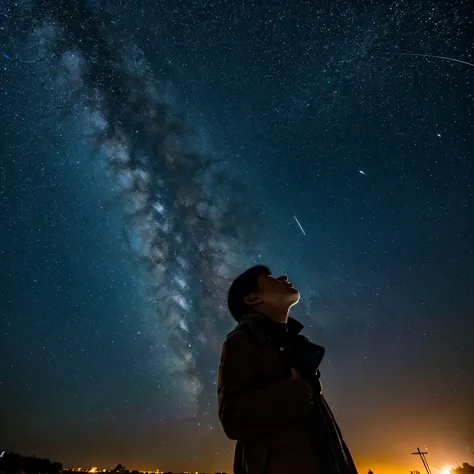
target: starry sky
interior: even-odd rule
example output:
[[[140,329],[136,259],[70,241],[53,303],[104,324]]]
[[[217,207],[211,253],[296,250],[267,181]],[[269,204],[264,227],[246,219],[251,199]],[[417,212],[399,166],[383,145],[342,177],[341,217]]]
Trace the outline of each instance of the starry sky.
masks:
[[[4,0],[0,13],[0,419],[0,449],[52,458],[66,465],[175,470],[231,471],[233,447],[220,428],[216,412],[216,372],[222,341],[234,325],[225,307],[226,290],[233,277],[253,263],[269,264],[275,274],[287,273],[303,297],[291,314],[305,324],[304,334],[328,349],[321,368],[324,389],[361,472],[400,473],[423,467],[411,451],[426,447],[433,469],[474,461],[473,239],[474,55],[472,43],[474,5],[468,1],[378,1],[355,0],[270,2],[185,0],[162,1]]]

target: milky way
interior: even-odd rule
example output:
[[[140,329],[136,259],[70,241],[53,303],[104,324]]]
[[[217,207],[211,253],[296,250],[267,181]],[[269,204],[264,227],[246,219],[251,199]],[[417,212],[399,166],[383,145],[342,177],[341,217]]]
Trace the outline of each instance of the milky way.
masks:
[[[198,372],[205,366],[206,347],[216,347],[210,340],[217,337],[220,319],[227,319],[222,295],[234,268],[255,250],[255,234],[247,225],[244,234],[242,223],[249,220],[252,211],[248,202],[239,199],[244,193],[240,183],[231,177],[215,156],[202,156],[192,145],[193,134],[159,90],[159,85],[141,50],[135,44],[114,31],[114,25],[104,26],[108,15],[96,13],[83,2],[63,3],[43,1],[35,3],[28,14],[33,20],[27,39],[28,53],[36,56],[38,65],[48,70],[59,86],[58,93],[63,101],[63,121],[73,113],[88,145],[105,164],[114,185],[114,204],[124,212],[124,231],[120,238],[124,238],[135,261],[149,272],[148,298],[154,308],[156,331],[165,331],[168,337],[164,346],[165,358],[157,362],[168,366],[171,371],[171,380],[181,401],[183,413],[196,413],[203,385]],[[205,318],[195,316],[206,313]]]

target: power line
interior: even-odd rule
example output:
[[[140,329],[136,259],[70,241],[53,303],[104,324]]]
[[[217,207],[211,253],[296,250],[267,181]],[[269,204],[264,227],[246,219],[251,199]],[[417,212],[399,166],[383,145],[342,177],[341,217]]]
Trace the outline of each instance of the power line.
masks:
[[[428,463],[425,457],[426,454],[430,454],[426,451],[424,451],[422,452],[419,447],[418,447],[416,452],[410,453],[413,455],[419,455],[421,459],[426,470],[427,474],[431,474],[431,471],[429,467]]]

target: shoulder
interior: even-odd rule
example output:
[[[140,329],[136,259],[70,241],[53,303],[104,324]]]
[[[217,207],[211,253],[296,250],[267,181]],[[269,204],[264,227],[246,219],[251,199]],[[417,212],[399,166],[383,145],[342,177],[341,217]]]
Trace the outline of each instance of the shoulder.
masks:
[[[231,356],[234,354],[242,356],[246,354],[253,353],[258,350],[259,346],[258,340],[247,325],[244,325],[236,328],[227,335],[222,347],[222,357]]]
[[[247,325],[243,325],[237,327],[227,335],[226,339],[224,343],[224,347],[231,348],[236,347],[240,347],[244,345],[248,345],[253,343],[255,338],[251,332],[249,327]]]

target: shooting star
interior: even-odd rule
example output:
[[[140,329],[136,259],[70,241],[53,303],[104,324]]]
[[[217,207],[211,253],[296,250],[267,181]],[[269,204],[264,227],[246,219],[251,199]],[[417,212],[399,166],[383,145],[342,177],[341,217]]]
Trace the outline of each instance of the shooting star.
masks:
[[[449,61],[456,62],[468,65],[474,67],[474,64],[469,62],[453,58],[441,56],[428,54],[414,53],[387,53],[390,54],[404,56],[417,56],[421,57],[434,58],[441,59]]]
[[[366,173],[364,171],[360,170],[359,169],[359,173],[363,174],[361,175],[366,175]]]
[[[297,224],[304,235],[306,236],[306,234],[304,230],[296,216],[295,215],[293,216]]]

